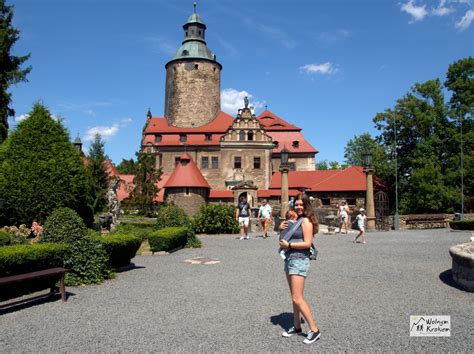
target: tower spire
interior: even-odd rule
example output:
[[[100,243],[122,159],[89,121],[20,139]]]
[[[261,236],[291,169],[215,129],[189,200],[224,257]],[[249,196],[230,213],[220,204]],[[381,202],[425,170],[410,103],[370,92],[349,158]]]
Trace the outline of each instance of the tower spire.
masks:
[[[196,15],[197,11],[196,10],[197,4],[196,0],[193,4],[194,10],[193,11]]]

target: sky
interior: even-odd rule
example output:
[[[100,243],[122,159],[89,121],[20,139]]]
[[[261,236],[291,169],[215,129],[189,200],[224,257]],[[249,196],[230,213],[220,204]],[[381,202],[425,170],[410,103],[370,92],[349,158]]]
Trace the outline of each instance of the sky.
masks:
[[[444,81],[449,64],[474,54],[474,0],[271,0],[197,0],[197,12],[207,26],[206,43],[223,67],[221,74],[221,109],[234,116],[247,95],[257,115],[267,108],[287,121],[302,128],[306,138],[319,152],[315,159],[344,162],[344,148],[349,140],[363,133],[377,134],[372,120],[376,114],[394,106],[396,100],[403,97],[414,84],[438,78]],[[139,146],[148,107],[154,116],[164,116],[165,66],[182,43],[184,33],[182,28],[193,11],[193,0],[7,0],[7,5],[14,5],[14,26],[22,31],[12,53],[16,55],[32,54],[27,64],[33,66],[27,82],[11,87],[12,105],[17,114],[9,121],[12,128],[28,114],[35,102],[43,102],[55,117],[61,117],[73,141],[79,134],[86,152],[96,132],[105,140],[105,153],[117,164],[123,159],[134,158]]]

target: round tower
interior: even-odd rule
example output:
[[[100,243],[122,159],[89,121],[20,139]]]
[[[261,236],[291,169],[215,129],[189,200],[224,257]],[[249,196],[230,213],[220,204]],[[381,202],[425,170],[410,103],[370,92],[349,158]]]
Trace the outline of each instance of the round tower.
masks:
[[[216,61],[216,57],[206,45],[205,38],[206,26],[196,12],[196,3],[194,3],[194,12],[183,27],[185,34],[181,47],[177,50],[176,54],[166,65],[165,115],[169,124],[178,127],[197,127],[207,124],[215,118],[220,110],[220,72],[222,68],[221,64]]]

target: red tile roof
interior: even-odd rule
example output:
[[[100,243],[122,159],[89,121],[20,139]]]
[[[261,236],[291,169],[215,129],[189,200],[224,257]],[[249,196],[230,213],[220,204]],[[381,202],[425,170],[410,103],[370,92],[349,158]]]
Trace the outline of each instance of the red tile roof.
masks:
[[[218,146],[220,143],[220,138],[223,134],[212,134],[211,140],[207,141],[205,137],[207,135],[200,133],[202,134],[186,134],[187,136],[186,141],[182,142],[180,140],[180,134],[162,134],[161,141],[156,143],[155,136],[150,134],[146,135],[143,141],[144,146],[149,143],[158,146],[182,146],[186,145],[211,146]]]
[[[209,199],[233,199],[234,197],[234,192],[230,190],[211,190],[209,195]]]
[[[358,166],[351,166],[342,170],[327,170],[305,171],[290,171],[288,175],[288,180],[289,188],[304,188],[310,191],[319,192],[326,191],[330,192],[341,191],[366,191],[366,177],[362,167]],[[270,188],[281,188],[281,172],[277,172],[273,175]],[[378,177],[374,176],[374,190],[380,190],[385,188],[384,184]]]
[[[273,148],[273,153],[280,153],[284,146],[290,153],[310,153],[314,154],[318,152],[311,144],[307,142],[302,133],[298,131],[268,131],[267,134],[272,137],[273,142],[277,141],[278,145]],[[293,143],[297,141],[299,143],[294,146]]]
[[[260,198],[268,198],[278,196],[278,197],[281,196],[281,189],[267,189],[265,190],[257,190],[257,196]],[[291,196],[295,196],[302,192],[296,189],[289,189],[288,193],[290,197]]]
[[[298,127],[287,122],[278,116],[268,110],[264,110],[257,118],[257,119],[263,126],[267,131],[301,131],[301,128]]]
[[[234,118],[227,114],[221,111],[214,119],[214,120],[207,124],[206,125],[194,128],[184,128],[176,127],[169,125],[165,117],[151,117],[145,129],[145,134],[160,134],[173,133],[177,134],[182,133],[220,133],[224,134],[232,123]]]
[[[134,187],[133,181],[134,175],[118,175],[122,182],[117,190],[117,197],[120,202],[128,198],[130,194]],[[164,202],[164,190],[163,186],[167,181],[170,175],[162,175],[161,180],[156,183],[156,186],[160,189],[155,198],[155,202]]]
[[[204,177],[201,173],[192,159],[186,152],[180,158],[180,163],[178,164],[166,183],[165,182],[164,188],[179,187],[197,187],[210,188],[210,186]]]

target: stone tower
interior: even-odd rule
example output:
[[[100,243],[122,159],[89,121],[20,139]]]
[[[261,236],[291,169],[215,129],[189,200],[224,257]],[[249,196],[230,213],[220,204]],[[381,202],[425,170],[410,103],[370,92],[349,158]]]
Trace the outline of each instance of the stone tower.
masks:
[[[170,125],[178,127],[197,127],[207,124],[215,118],[220,110],[220,72],[222,68],[221,64],[216,61],[216,57],[206,45],[205,38],[206,26],[196,12],[196,3],[194,3],[194,12],[183,27],[185,34],[184,40],[173,58],[166,65],[165,117]]]

